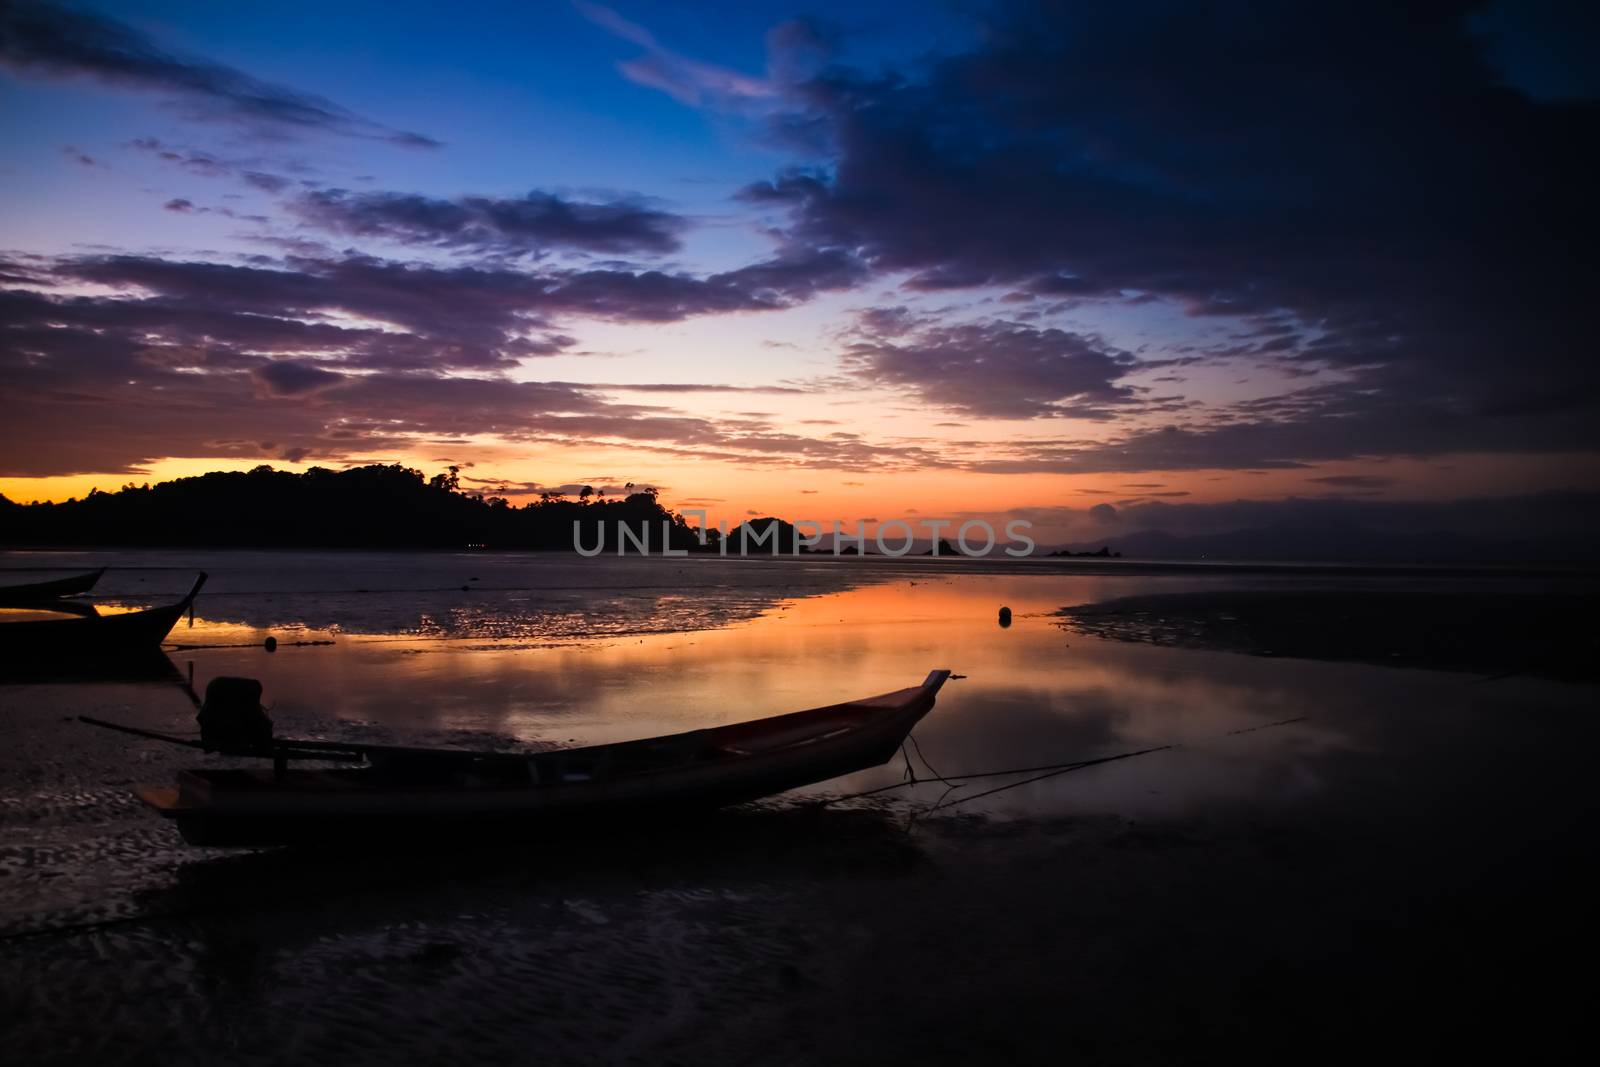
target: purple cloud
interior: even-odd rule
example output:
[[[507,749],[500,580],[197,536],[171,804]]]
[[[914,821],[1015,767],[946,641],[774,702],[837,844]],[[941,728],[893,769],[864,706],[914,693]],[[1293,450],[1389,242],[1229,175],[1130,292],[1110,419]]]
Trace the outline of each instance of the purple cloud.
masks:
[[[906,336],[896,321],[893,340],[867,333],[848,347],[844,359],[847,370],[870,383],[908,388],[929,405],[998,418],[1026,418],[1058,415],[1103,418],[1138,399],[1134,389],[1117,383],[1137,365],[1133,357],[1085,336],[1056,329],[1040,329],[1008,322],[923,326]]]
[[[308,363],[286,359],[281,359],[265,363],[255,368],[252,373],[272,394],[282,396],[294,396],[332,387],[346,380],[345,376]]]
[[[524,197],[502,198],[471,196],[450,200],[393,192],[353,192],[341,189],[311,191],[290,202],[289,207],[303,222],[333,233],[484,253],[517,255],[556,248],[615,254],[660,254],[679,250],[679,237],[688,220],[635,200],[577,201],[534,190]]]
[[[24,73],[89,78],[111,85],[156,92],[183,102],[189,117],[203,121],[222,121],[279,134],[286,132],[319,132],[381,140],[409,147],[438,147],[439,142],[414,132],[398,130],[354,114],[322,97],[262,81],[232,67],[197,58],[180,57],[166,51],[139,30],[106,17],[37,0],[9,0],[0,10],[0,64]]]
[[[572,338],[544,332],[543,315],[594,309],[604,272],[580,272],[581,299],[564,297],[565,275],[404,266],[364,259],[244,266],[126,256],[0,264],[0,274],[29,287],[89,280],[125,294],[65,297],[31,288],[0,288],[0,392],[8,398],[8,418],[0,424],[0,474],[12,476],[135,471],[162,457],[340,459],[485,434],[513,441],[616,445],[619,440],[640,451],[761,466],[798,465],[852,469],[909,469],[939,461],[912,443],[880,448],[851,434],[817,438],[779,432],[756,420],[715,421],[610,398],[614,386],[509,380],[501,372],[536,350],[568,344]],[[703,289],[711,306],[722,307],[733,287],[688,277],[675,280],[669,302],[625,284],[604,302],[606,310],[650,320],[706,306],[693,295]],[[704,387],[645,383],[637,392],[666,395]],[[384,322],[383,328],[349,323],[344,316]]]
[[[865,73],[836,65],[785,87],[785,106],[772,127],[816,160],[747,187],[742,199],[772,212],[791,246],[839,249],[921,294],[1006,286],[1013,297],[1115,303],[1160,301],[1191,316],[1242,327],[1236,346],[1208,358],[1252,357],[1289,375],[1336,374],[1332,388],[1297,391],[1291,409],[1221,408],[1208,418],[1128,431],[1101,454],[1079,443],[1016,458],[1016,469],[1072,469],[1066,457],[1127,470],[1292,464],[1327,455],[1428,453],[1491,441],[1524,450],[1594,451],[1600,392],[1589,372],[1586,300],[1597,273],[1588,250],[1600,235],[1580,147],[1600,135],[1600,111],[1585,103],[1537,100],[1506,86],[1461,6],[1418,19],[1401,7],[1373,2],[1264,8],[1243,2],[1197,7],[1178,2],[1128,6],[1009,3],[989,11],[973,46],[909,72]],[[920,362],[915,342],[879,338],[855,354],[858,370],[951,400],[1002,395],[1001,410],[1024,411],[1050,404],[1048,373],[973,344],[964,355],[939,344]],[[1067,372],[1064,387],[1095,386]],[[978,371],[999,363],[999,383]]]

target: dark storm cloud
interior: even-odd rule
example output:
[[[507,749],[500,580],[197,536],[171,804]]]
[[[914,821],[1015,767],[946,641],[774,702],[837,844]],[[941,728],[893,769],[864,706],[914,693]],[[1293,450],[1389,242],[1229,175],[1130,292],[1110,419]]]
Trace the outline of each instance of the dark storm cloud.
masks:
[[[1137,448],[1166,465],[1268,465],[1330,452],[1377,451],[1431,452],[1486,440],[1550,448],[1593,448],[1600,391],[1593,387],[1585,301],[1594,286],[1597,227],[1584,154],[1600,133],[1600,109],[1591,102],[1534,100],[1505,85],[1468,23],[1475,4],[1399,5],[1373,2],[1303,5],[1166,3],[1011,5],[990,21],[970,52],[931,61],[921,72],[867,75],[836,66],[787,88],[790,110],[776,126],[826,144],[826,165],[788,171],[745,190],[744,199],[785,216],[791,244],[845,250],[921,292],[1004,285],[1019,293],[1084,300],[1165,299],[1197,317],[1231,316],[1262,325],[1238,350],[1278,361],[1288,371],[1334,368],[1371,400],[1359,425],[1338,429],[1351,392],[1306,394],[1320,403],[1289,414],[1223,410],[1219,424],[1133,438]],[[941,371],[972,388],[955,357]],[[989,358],[974,347],[965,362]]]
[[[892,321],[890,340],[870,333],[848,347],[844,363],[856,376],[876,384],[908,388],[930,404],[974,414],[1003,418],[1028,418],[1048,415],[1105,418],[1136,399],[1135,391],[1116,382],[1137,365],[1133,357],[1080,334],[1003,322],[955,325],[927,325],[906,336],[900,322]],[[881,326],[883,315],[876,315],[871,322]]]
[[[666,253],[680,249],[679,234],[687,227],[687,219],[634,200],[578,201],[535,190],[523,197],[502,198],[471,196],[450,200],[396,192],[356,192],[334,189],[309,192],[288,205],[302,221],[333,233],[484,253],[517,255],[556,247],[611,254]]]
[[[357,115],[321,97],[262,81],[234,68],[201,59],[174,55],[134,28],[103,16],[36,0],[9,0],[0,7],[0,63],[17,71],[63,77],[88,77],[109,84],[161,93],[183,101],[191,118],[242,124],[266,132],[315,131],[382,140],[413,147],[438,147],[438,142],[417,133],[396,130]]]

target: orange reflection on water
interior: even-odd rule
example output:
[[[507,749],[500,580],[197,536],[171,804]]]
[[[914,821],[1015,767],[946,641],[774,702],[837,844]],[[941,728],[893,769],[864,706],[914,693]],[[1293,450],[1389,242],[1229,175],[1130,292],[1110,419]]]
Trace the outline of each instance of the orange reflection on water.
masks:
[[[1051,575],[950,575],[913,580],[896,578],[846,591],[783,601],[752,621],[717,630],[531,645],[525,642],[341,636],[333,647],[260,649],[263,631],[198,621],[193,642],[246,645],[174,654],[195,664],[198,686],[219,673],[261,677],[281,732],[373,730],[426,743],[480,743],[485,735],[565,743],[596,743],[717,725],[866,696],[917,684],[931,668],[949,668],[966,677],[951,682],[916,734],[928,761],[943,774],[1039,765],[1173,743],[1184,748],[1031,786],[984,802],[987,810],[1137,810],[1260,793],[1290,794],[1316,787],[1298,757],[1338,742],[1339,708],[1357,702],[1374,668],[1279,661],[1106,642],[1067,632],[1053,614],[1063,605],[1135,591],[1130,579]],[[824,787],[844,791],[898,780],[904,769],[897,764]],[[1316,720],[1246,735],[1230,733],[1311,713]],[[997,623],[1001,605],[1013,609],[1009,628]],[[174,713],[187,719],[193,711],[175,696]]]

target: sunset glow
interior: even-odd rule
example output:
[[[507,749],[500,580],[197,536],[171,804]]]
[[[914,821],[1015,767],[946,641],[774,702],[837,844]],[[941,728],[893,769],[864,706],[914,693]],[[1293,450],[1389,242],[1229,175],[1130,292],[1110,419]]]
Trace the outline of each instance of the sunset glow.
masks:
[[[1589,342],[1572,327],[1577,240],[1543,225],[1568,193],[1561,151],[1593,117],[1546,98],[1544,81],[1475,21],[1383,28],[1409,46],[1364,56],[1343,46],[1343,22],[1303,33],[1286,12],[1267,21],[1300,59],[1272,68],[1279,106],[1217,74],[1235,26],[1168,22],[1196,46],[1138,93],[1126,80],[1166,32],[1146,19],[1026,8],[941,14],[914,33],[849,11],[814,20],[765,4],[702,21],[656,6],[507,6],[443,29],[421,11],[301,4],[237,10],[171,0],[105,9],[9,5],[0,86],[5,95],[4,392],[0,492],[13,501],[54,500],[216,470],[400,463],[431,473],[458,464],[465,489],[525,503],[548,491],[654,484],[670,508],[848,522],[896,515],[1030,515],[1060,542],[1156,529],[1213,530],[1246,504],[1257,523],[1302,522],[1331,504],[1351,523],[1430,525],[1503,531],[1531,520],[1524,499],[1600,486],[1589,390],[1567,388]],[[1455,164],[1501,158],[1499,116],[1450,103],[1487,85],[1510,86],[1501,104],[1527,132],[1518,173]],[[1063,80],[972,99],[963,87],[1038,64]],[[1427,142],[1375,140],[1362,114],[1369,101]],[[1344,63],[1366,88],[1348,98],[1311,71]],[[1452,72],[1435,85],[1411,77],[1422,55]]]

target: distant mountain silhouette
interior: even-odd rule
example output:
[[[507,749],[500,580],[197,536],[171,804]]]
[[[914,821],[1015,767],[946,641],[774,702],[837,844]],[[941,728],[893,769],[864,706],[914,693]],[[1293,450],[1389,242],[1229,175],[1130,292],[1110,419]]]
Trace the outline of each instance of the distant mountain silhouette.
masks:
[[[1160,530],[1145,530],[1062,546],[1062,550],[1093,554],[1106,545],[1126,558],[1189,560],[1346,561],[1455,563],[1505,561],[1561,561],[1594,559],[1597,553],[1592,545],[1571,539],[1520,539],[1480,537],[1445,531],[1414,532],[1386,531],[1349,523],[1321,521],[1284,523],[1211,534],[1182,535]]]
[[[248,472],[217,472],[143,487],[129,486],[113,493],[94,492],[82,500],[22,505],[0,497],[0,544],[39,546],[81,545],[420,548],[460,548],[466,546],[571,550],[577,521],[585,548],[595,547],[603,523],[606,553],[615,554],[619,522],[659,553],[665,530],[673,548],[700,549],[697,533],[677,514],[659,505],[654,488],[643,488],[619,500],[575,501],[549,495],[519,508],[500,498],[461,493],[454,469],[427,480],[421,471],[397,465],[374,465],[339,471],[315,468],[299,474],[262,466]]]
[[[1119,551],[1113,551],[1109,545],[1104,544],[1097,550],[1088,550],[1078,551],[1068,548],[1058,549],[1048,554],[1053,557],[1082,557],[1105,558],[1118,558],[1123,554]]]

